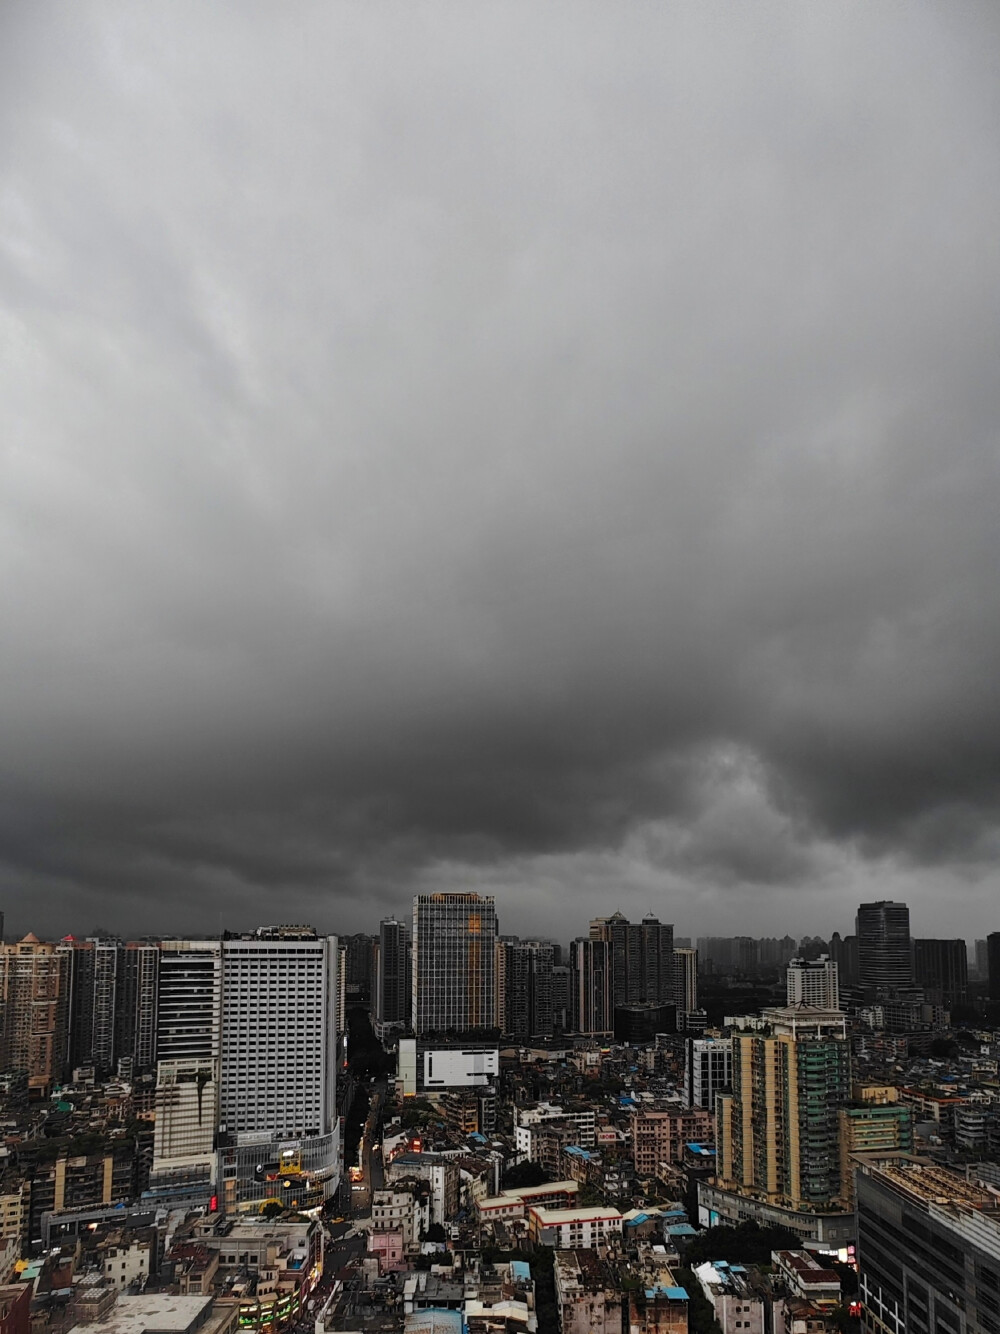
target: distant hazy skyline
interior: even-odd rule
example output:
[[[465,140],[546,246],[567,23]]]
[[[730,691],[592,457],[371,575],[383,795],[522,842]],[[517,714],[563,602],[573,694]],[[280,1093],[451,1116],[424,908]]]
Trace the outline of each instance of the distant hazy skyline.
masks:
[[[600,911],[654,912],[684,935],[847,933],[861,899],[904,898],[915,935],[982,935],[1000,924],[1000,534],[998,11],[996,4],[327,4],[77,3],[13,0],[0,18],[0,558],[0,901],[11,929],[169,931],[305,919],[325,930],[367,930],[426,887],[496,893],[502,929],[569,939]]]

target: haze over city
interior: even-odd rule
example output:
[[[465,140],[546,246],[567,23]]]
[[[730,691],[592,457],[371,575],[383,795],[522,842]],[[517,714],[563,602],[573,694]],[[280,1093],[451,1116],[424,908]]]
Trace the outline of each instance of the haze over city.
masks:
[[[9,4],[0,41],[0,356],[3,669],[0,673],[0,898],[9,931],[215,932],[278,920],[360,932],[432,888],[495,894],[501,930],[569,938],[599,912],[654,913],[684,936],[850,932],[859,901],[905,900],[916,936],[984,936],[997,922],[1000,559],[997,346],[1000,87],[996,6],[295,5],[171,5]]]

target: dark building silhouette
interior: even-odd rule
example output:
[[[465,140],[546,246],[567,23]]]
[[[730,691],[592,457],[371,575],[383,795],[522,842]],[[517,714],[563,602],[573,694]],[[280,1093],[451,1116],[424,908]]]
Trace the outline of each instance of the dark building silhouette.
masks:
[[[380,922],[375,989],[375,1021],[383,1032],[387,1027],[409,1028],[412,1000],[412,964],[410,931],[407,924],[393,917]]]
[[[676,1031],[676,1006],[671,1003],[642,1003],[633,1005],[614,1007],[613,1024],[615,1041],[635,1045],[650,1045],[658,1033],[672,1033]]]
[[[916,984],[924,990],[928,1000],[950,1008],[965,1003],[968,989],[968,953],[965,939],[916,939],[914,943],[914,970]]]
[[[608,917],[594,919],[590,924],[590,938],[605,941],[610,948],[612,1000],[614,1007],[642,1003],[673,1003],[674,993],[673,926],[648,915],[641,923],[630,922],[620,911]]]
[[[994,1000],[1000,1000],[1000,932],[989,933],[986,940],[989,989],[989,999]]]
[[[504,938],[497,942],[494,974],[497,992],[496,1005],[496,1021],[503,1035],[520,1041],[552,1036],[554,1023],[553,991],[554,951],[551,943],[544,941],[523,941],[516,938]]]
[[[829,954],[832,961],[838,964],[839,981],[842,989],[856,988],[859,984],[858,939],[856,934],[841,937],[839,932],[834,932],[830,942]]]
[[[570,948],[570,1022],[572,1030],[579,1033],[610,1034],[613,1030],[613,1013],[614,1007],[612,983],[613,955],[613,941],[591,938],[575,939]]]
[[[345,990],[347,1006],[369,1006],[373,1002],[375,961],[377,938],[367,933],[359,933],[340,937],[340,943],[344,950]]]
[[[915,989],[913,970],[908,907],[902,902],[878,901],[859,905],[857,917],[859,983],[866,995],[888,997],[901,993],[911,993]]]

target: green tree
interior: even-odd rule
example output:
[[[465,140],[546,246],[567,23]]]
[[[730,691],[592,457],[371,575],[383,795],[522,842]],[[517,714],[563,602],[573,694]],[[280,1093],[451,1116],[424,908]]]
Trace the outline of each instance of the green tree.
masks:
[[[685,1248],[685,1260],[691,1266],[711,1260],[723,1260],[729,1263],[756,1265],[769,1265],[772,1250],[801,1249],[801,1240],[797,1235],[782,1227],[763,1227],[753,1222],[746,1222],[735,1227],[723,1226],[713,1227],[702,1233]]]
[[[503,1177],[503,1188],[531,1187],[549,1183],[551,1178],[538,1163],[528,1162],[523,1162],[505,1170]]]

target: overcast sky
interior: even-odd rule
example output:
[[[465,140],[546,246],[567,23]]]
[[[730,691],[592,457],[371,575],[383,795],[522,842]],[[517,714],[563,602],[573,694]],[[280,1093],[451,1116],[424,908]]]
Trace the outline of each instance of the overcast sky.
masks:
[[[422,888],[495,892],[502,930],[570,938],[600,911],[656,912],[682,935],[848,932],[859,899],[905,898],[918,936],[1000,930],[1000,281],[1000,10],[995,3],[457,3],[8,3],[0,17],[0,895],[10,929],[178,932],[299,919],[336,931],[370,929]]]

